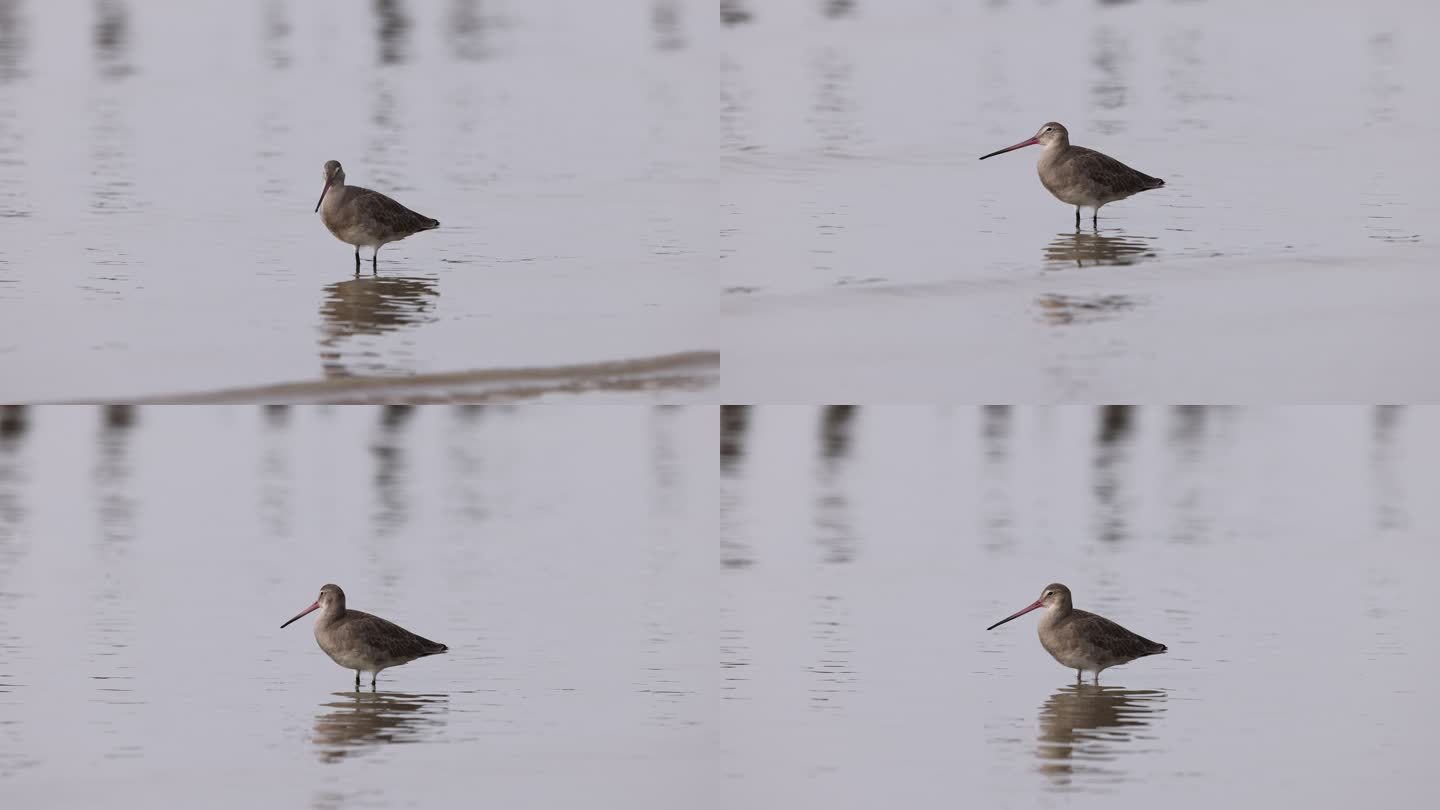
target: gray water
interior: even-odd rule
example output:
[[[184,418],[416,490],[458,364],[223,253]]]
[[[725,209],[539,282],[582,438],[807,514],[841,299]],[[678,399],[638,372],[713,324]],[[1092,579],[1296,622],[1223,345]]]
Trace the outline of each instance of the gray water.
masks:
[[[137,398],[365,378],[420,381],[422,400],[465,389],[465,374],[569,366],[576,388],[592,383],[585,366],[708,351],[703,375],[657,393],[663,399],[693,399],[718,376],[713,246],[714,98],[691,92],[698,82],[714,82],[713,24],[704,3],[677,0],[454,2],[224,2],[100,0],[96,3],[3,1],[0,13],[0,401]],[[381,249],[379,273],[355,275],[352,248],[331,236],[314,212],[328,159],[343,162],[349,183],[376,189],[441,222],[441,227]]]
[[[6,410],[0,420],[0,792],[6,807],[628,807],[681,808],[712,771],[713,631],[713,603],[695,599],[696,584],[715,581],[714,410],[661,408],[186,408]],[[349,606],[377,614],[450,646],[450,652],[384,671],[374,693],[321,653],[307,618],[280,630],[328,581],[345,587]]]
[[[1440,75],[1440,54],[1428,44],[1440,14],[1431,2],[1249,2],[1242,0],[1113,3],[1078,0],[735,2],[720,40],[721,274],[725,402],[1132,401],[1187,402],[1434,401],[1440,394],[1433,358],[1440,258],[1435,246],[1440,162],[1431,157],[1440,119],[1431,76]],[[1029,137],[1050,119],[1067,124],[1073,143],[1101,150],[1168,184],[1101,210],[1098,229],[1074,227],[1074,210],[1052,198],[1035,177],[1036,146],[981,161],[976,158]]]
[[[1434,494],[1440,448],[1440,410],[1433,408],[857,408],[768,407],[727,412],[721,498],[721,760],[728,807],[1211,807],[1228,802],[1328,808],[1425,804],[1438,702],[1430,681],[1440,661],[1440,638],[1430,625],[1440,512]],[[1169,646],[1169,652],[1104,671],[1096,687],[1053,661],[1036,640],[1034,613],[987,632],[985,628],[1025,606],[1057,579],[1071,587],[1077,604]]]
[[[1437,216],[1435,4],[1214,0],[721,0],[620,0],[0,2],[0,402],[119,402],[105,407],[0,407],[0,806],[621,808],[1140,807],[1424,805],[1440,643],[1427,621],[1439,530],[1440,410],[1426,405],[1262,408],[1259,403],[1435,401]],[[1055,118],[1091,146],[1168,181],[1080,226],[1035,180],[1033,149],[977,161]],[[450,646],[448,653],[385,671],[373,691],[317,649],[309,618],[281,629],[329,581],[344,586],[350,603]],[[1089,609],[1170,647],[1080,684],[1040,648],[1033,614],[986,632],[1058,579]],[[325,159],[443,225],[383,249],[374,274],[313,213]],[[1045,402],[1255,403],[1222,407],[1045,406]]]

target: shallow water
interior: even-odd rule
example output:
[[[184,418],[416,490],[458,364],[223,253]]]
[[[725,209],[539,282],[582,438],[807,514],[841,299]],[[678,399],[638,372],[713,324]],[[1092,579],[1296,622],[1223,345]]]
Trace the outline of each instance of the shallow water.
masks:
[[[1440,447],[1440,410],[1433,408],[769,408],[729,410],[722,445],[721,736],[728,806],[1210,807],[1231,797],[1315,807],[1423,803],[1437,700],[1429,682],[1440,661],[1440,642],[1428,626],[1430,581],[1439,558],[1440,508],[1432,496]],[[1057,664],[1039,645],[1033,613],[987,633],[985,628],[1028,604],[1053,580],[1071,586],[1077,604],[1169,646],[1169,652],[1105,671],[1096,686]]]
[[[1113,401],[1413,401],[1440,398],[1440,378],[1429,371],[1440,279],[1434,239],[1440,164],[1424,158],[1440,122],[1429,77],[1440,72],[1440,57],[1421,34],[1440,20],[1432,3],[1245,2],[1101,3],[1077,0],[972,3],[880,2],[731,4],[747,13],[721,33],[723,402]],[[1067,124],[1074,144],[1095,148],[1167,181],[1167,186],[1103,208],[1097,230],[1047,193],[1035,176],[1036,146],[978,162],[977,157],[1029,137],[1048,119]]]
[[[0,791],[8,807],[151,806],[257,807],[450,806],[473,801],[509,807],[681,807],[712,771],[713,631],[713,603],[694,599],[698,584],[715,582],[714,409],[636,408],[122,408],[6,411],[0,417]],[[449,645],[449,653],[384,671],[375,691],[353,692],[353,673],[337,667],[315,646],[309,617],[280,630],[330,580],[345,587],[349,603]]]
[[[608,3],[374,2],[154,2],[40,3],[0,2],[0,325],[0,401],[131,398],[286,383],[626,361],[717,348],[713,245],[714,130],[711,99],[691,92],[697,81],[714,82],[713,25],[702,3],[666,0]],[[340,159],[351,183],[385,192],[443,225],[381,249],[379,275],[354,275],[352,248],[331,237],[314,212],[326,159]]]

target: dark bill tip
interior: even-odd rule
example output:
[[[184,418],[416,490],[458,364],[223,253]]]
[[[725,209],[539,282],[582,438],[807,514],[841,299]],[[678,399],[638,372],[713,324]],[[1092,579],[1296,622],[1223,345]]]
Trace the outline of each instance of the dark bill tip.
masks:
[[[1042,606],[1042,602],[1038,600],[1037,601],[1012,615],[986,628],[987,631],[991,630]]]
[[[316,602],[283,624],[281,626],[281,630],[319,607],[318,599]]]
[[[327,180],[327,181],[318,200],[314,210],[317,212],[326,194],[331,185],[331,182]]]
[[[1008,147],[1001,149],[978,158],[981,160],[1011,151],[1030,145],[1039,143],[1033,136],[1032,138]]]

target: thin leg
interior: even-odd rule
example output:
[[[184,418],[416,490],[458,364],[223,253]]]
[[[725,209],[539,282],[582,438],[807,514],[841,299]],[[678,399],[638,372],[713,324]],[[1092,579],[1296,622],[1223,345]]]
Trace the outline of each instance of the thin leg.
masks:
[[[372,673],[372,692],[376,686],[376,679],[378,676],[378,671],[374,672],[376,673]]]
[[[360,680],[361,674],[360,670],[356,670],[355,688],[358,693],[360,686]]]
[[[1098,669],[1095,673],[1094,680],[1094,684],[1098,686],[1098,681],[1099,671]]]
[[[359,272],[361,262],[358,244],[355,249],[355,268],[357,275]]]
[[[373,255],[372,256],[372,273],[378,272],[378,246],[377,246]]]
[[[1078,230],[1080,226],[1081,212],[1080,214],[1080,208],[1077,204],[1075,215],[1075,225]]]
[[[1098,212],[1099,208],[1097,207],[1094,211],[1092,218],[1092,226],[1098,228]]]
[[[1082,670],[1077,669],[1077,684],[1082,682]],[[357,677],[358,679],[358,672]]]

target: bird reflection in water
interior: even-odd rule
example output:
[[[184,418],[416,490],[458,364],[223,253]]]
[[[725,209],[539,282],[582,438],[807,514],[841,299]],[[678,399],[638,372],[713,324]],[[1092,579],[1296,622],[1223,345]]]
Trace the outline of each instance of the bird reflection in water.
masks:
[[[1060,232],[1045,249],[1044,258],[1053,267],[1072,262],[1078,267],[1105,265],[1130,265],[1156,256],[1148,237],[1103,236],[1096,232],[1077,231],[1072,233]],[[1135,307],[1139,302],[1133,296],[1118,294],[1080,295],[1044,294],[1035,299],[1040,319],[1055,325],[1082,324],[1108,320]]]
[[[352,755],[387,744],[423,742],[434,737],[445,725],[448,708],[448,696],[443,694],[409,694],[393,692],[332,692],[336,700],[322,704],[323,711],[316,716],[313,738],[319,757],[323,762],[338,762]]]
[[[751,421],[751,408],[746,405],[722,405],[720,409],[720,486],[719,499],[720,557],[722,567],[739,570],[754,563],[750,547],[743,539],[747,534],[739,524],[738,517],[743,511],[741,483],[745,476],[744,464]]]
[[[321,353],[327,377],[332,378],[409,370],[397,368],[351,368],[346,361],[353,352],[343,350],[342,344],[349,339],[366,336],[377,336],[408,326],[435,321],[434,309],[439,295],[435,279],[416,277],[389,277],[371,276],[342,281],[326,285],[320,311],[322,326]],[[363,355],[373,360],[382,355],[370,347]]]
[[[680,12],[674,0],[654,0],[651,7],[651,22],[655,40],[655,49],[662,51],[682,50],[685,45]]]
[[[1104,265],[1129,265],[1156,257],[1152,237],[1127,236],[1120,232],[1114,236],[1105,236],[1095,231],[1087,232],[1078,230],[1074,232],[1060,232],[1044,249],[1044,259],[1051,263],[1073,263],[1078,267]]]
[[[1133,309],[1137,304],[1137,300],[1131,296],[1115,294],[1101,295],[1067,295],[1048,293],[1037,297],[1036,305],[1041,319],[1053,325],[1066,325],[1090,323],[1109,320],[1126,311]]]
[[[379,60],[381,64],[399,64],[405,62],[408,55],[410,21],[397,0],[375,0],[373,8],[377,22],[375,30],[379,48]]]
[[[1054,693],[1040,709],[1037,753],[1040,771],[1048,778],[1053,788],[1061,790],[1077,790],[1086,788],[1077,779],[1111,783],[1125,779],[1124,771],[1118,766],[1123,756],[1140,752],[1140,741],[1148,739],[1147,729],[1164,710],[1165,690],[1132,690],[1109,686],[1081,683],[1067,685]]]
[[[814,511],[814,521],[817,541],[824,550],[825,562],[843,563],[854,559],[857,544],[848,494],[847,468],[853,442],[853,428],[856,405],[828,405],[823,410],[821,428],[821,459],[816,473],[817,493]]]

